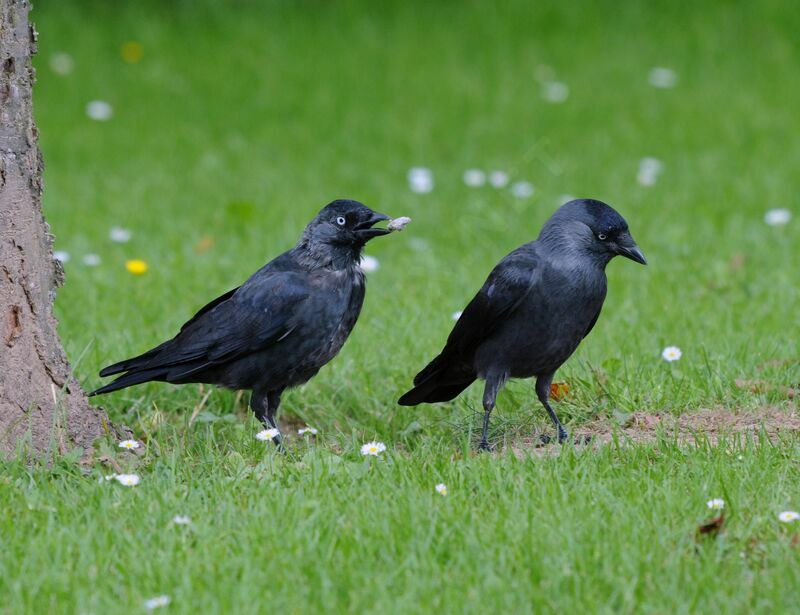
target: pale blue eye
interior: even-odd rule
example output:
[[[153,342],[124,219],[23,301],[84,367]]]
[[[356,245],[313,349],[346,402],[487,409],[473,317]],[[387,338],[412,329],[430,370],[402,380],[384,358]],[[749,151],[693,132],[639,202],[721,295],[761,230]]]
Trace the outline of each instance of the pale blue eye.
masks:
[[[344,226],[346,222],[345,218],[341,216],[340,216],[336,218],[336,223],[341,226]]]
[[[601,233],[597,235],[597,236],[599,240],[604,241],[608,238],[607,237],[605,234]]]

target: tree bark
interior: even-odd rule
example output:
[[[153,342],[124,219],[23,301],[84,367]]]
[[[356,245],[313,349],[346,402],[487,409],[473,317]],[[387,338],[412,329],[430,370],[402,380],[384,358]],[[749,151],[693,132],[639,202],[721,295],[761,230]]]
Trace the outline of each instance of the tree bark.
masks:
[[[89,451],[93,441],[110,431],[103,412],[89,406],[84,393],[74,377],[58,337],[52,309],[56,288],[63,283],[64,273],[60,263],[52,257],[52,237],[41,210],[43,164],[32,114],[32,86],[36,76],[30,59],[36,51],[37,32],[27,19],[31,3],[26,0],[0,0],[0,457],[13,454],[20,443],[29,443],[29,453],[63,453],[78,447]]]

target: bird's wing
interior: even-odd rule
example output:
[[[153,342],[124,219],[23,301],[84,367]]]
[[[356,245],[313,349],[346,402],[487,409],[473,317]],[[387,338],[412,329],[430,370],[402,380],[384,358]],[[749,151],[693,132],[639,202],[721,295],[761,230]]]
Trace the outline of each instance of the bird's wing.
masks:
[[[442,363],[456,357],[468,358],[482,342],[507,319],[534,288],[541,275],[539,259],[532,251],[523,247],[505,257],[492,271],[481,289],[465,308],[449,336],[446,344],[439,356],[416,376],[415,385],[423,381],[432,373],[439,370]]]
[[[289,335],[293,329],[293,317],[299,306],[308,296],[308,287],[303,277],[296,272],[263,270],[246,284],[216,299],[203,308],[183,326],[177,336],[141,356],[104,369],[101,375],[133,370],[145,370],[186,365],[186,371],[177,371],[171,376],[179,378],[217,363],[225,362],[263,349]]]

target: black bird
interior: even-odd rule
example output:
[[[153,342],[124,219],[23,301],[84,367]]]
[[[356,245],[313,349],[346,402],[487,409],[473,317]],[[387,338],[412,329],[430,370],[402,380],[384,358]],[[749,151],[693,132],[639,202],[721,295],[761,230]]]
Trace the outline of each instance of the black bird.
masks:
[[[550,386],[555,372],[572,354],[597,321],[608,289],[605,268],[613,256],[620,255],[645,265],[646,259],[631,236],[625,219],[607,204],[596,200],[580,199],[563,204],[545,224],[537,240],[522,246],[505,257],[493,270],[481,289],[463,311],[440,354],[415,376],[413,388],[400,398],[399,404],[408,406],[452,400],[478,378],[486,381],[483,398],[484,418],[480,449],[489,451],[488,433],[489,419],[499,391],[508,379],[536,377],[536,393],[557,429],[559,443],[569,437],[549,403]]]
[[[295,247],[274,259],[254,274],[242,285],[213,300],[193,316],[174,338],[141,355],[106,367],[99,373],[102,377],[123,373],[115,380],[90,394],[102,394],[149,381],[161,381],[173,383],[208,383],[232,389],[252,389],[250,405],[257,418],[267,427],[278,429],[275,417],[283,390],[306,382],[339,352],[352,330],[360,313],[365,294],[365,278],[360,266],[361,251],[370,239],[390,233],[390,229],[374,228],[375,223],[390,218],[352,200],[338,200],[329,204],[309,223]],[[281,442],[279,433],[273,440],[279,446]]]

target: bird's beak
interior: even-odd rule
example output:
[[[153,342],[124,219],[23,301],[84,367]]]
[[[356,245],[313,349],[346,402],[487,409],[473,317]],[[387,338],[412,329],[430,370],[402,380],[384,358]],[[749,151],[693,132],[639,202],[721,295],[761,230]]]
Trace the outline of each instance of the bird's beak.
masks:
[[[644,255],[636,243],[630,235],[627,235],[619,239],[617,243],[617,252],[618,254],[643,265],[647,265],[647,261]]]
[[[375,237],[388,234],[392,231],[384,228],[373,228],[374,225],[382,221],[392,219],[388,216],[378,212],[373,212],[370,218],[355,227],[355,233],[359,238],[365,242]]]

